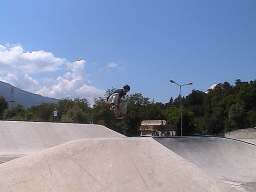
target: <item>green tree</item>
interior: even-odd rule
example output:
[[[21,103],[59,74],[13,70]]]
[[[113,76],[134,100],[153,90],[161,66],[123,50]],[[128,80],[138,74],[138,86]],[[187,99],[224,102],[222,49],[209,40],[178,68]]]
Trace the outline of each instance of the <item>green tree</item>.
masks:
[[[114,118],[114,114],[110,111],[106,102],[105,99],[101,98],[99,98],[95,100],[95,103],[92,110],[92,119],[94,123],[98,123],[103,124],[107,126],[111,127],[113,122],[112,122]]]
[[[26,111],[23,106],[19,105],[15,106],[15,107],[5,110],[3,114],[3,119],[8,120],[25,120],[26,118]]]
[[[256,111],[250,110],[252,111],[248,111],[246,116],[246,120],[248,123],[250,128],[251,127],[256,127]]]
[[[2,120],[3,116],[3,112],[8,108],[8,104],[5,100],[4,97],[0,96],[0,117]]]
[[[54,104],[44,103],[42,104],[37,106],[33,106],[31,109],[32,114],[32,118],[30,118],[34,121],[52,121],[52,117],[54,109],[57,106]]]
[[[83,110],[83,106],[81,109],[81,106],[77,105],[73,105],[72,108],[69,109],[66,113],[62,115],[61,120],[61,122],[65,122],[80,123],[89,123],[90,121],[90,115],[84,111]]]
[[[231,130],[236,129],[246,128],[244,127],[245,125],[244,121],[245,119],[245,113],[244,108],[241,104],[237,103],[238,104],[234,104],[230,107],[228,117],[230,128]]]

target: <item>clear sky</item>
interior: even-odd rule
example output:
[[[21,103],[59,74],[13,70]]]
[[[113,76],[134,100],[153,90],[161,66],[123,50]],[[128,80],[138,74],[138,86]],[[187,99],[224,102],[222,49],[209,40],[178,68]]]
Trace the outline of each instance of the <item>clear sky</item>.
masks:
[[[233,82],[239,78],[244,81],[256,79],[256,0],[134,0],[33,0],[2,0],[0,6],[0,80],[8,82],[27,90],[54,97],[79,96],[93,97],[102,94],[103,90],[113,87],[118,87],[126,83],[130,84],[133,92],[140,92],[149,97],[161,101],[168,101],[170,97],[178,94],[177,88],[169,83],[170,79],[185,83],[192,81],[194,86],[184,88],[184,93],[189,93],[192,89],[207,90],[212,84],[225,81]],[[73,62],[77,59],[82,59],[81,61]]]

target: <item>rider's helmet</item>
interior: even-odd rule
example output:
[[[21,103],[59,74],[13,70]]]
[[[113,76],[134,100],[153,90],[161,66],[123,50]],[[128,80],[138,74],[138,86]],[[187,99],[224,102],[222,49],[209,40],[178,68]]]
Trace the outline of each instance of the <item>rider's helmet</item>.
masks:
[[[126,92],[130,91],[130,86],[128,85],[124,85],[123,88]]]

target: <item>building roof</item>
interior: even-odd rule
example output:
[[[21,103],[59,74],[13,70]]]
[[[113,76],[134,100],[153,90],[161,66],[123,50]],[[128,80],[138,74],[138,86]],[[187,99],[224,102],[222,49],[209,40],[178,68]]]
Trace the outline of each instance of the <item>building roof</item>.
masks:
[[[142,126],[157,126],[166,125],[166,120],[143,120],[141,123]]]

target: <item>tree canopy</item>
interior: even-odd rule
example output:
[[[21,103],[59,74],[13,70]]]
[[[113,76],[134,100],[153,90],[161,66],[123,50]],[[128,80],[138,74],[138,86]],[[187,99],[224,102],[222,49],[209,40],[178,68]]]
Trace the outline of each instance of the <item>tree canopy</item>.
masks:
[[[126,117],[122,120],[117,120],[114,116],[108,109],[105,98],[97,98],[93,106],[91,106],[86,99],[64,99],[55,104],[44,104],[28,108],[24,108],[19,105],[10,109],[3,97],[0,97],[0,118],[7,120],[42,121],[53,121],[79,123],[93,123],[102,124],[116,131],[129,136],[139,136],[139,127],[142,120],[146,120],[165,119],[170,124],[177,128],[178,135],[180,132],[180,112],[183,111],[183,135],[192,135],[196,134],[209,135],[222,135],[228,131],[256,126],[256,81],[244,82],[237,80],[234,85],[227,82],[221,83],[217,85],[212,89],[205,92],[194,90],[187,96],[180,98],[170,98],[168,103],[155,102],[139,93],[132,94],[127,97],[128,107],[128,111]],[[56,108],[58,112],[58,119],[53,119],[53,112]],[[107,89],[105,97],[109,96],[115,89]],[[184,104],[180,108],[180,100]]]

